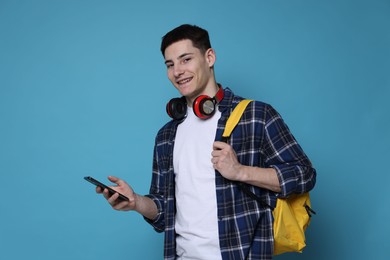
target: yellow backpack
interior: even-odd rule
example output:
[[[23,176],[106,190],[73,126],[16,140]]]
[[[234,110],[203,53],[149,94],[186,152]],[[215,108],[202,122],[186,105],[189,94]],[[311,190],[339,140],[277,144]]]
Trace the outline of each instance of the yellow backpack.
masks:
[[[302,252],[302,249],[306,246],[305,239],[305,231],[310,222],[311,214],[316,214],[311,208],[310,198],[309,193],[304,193],[302,194],[296,194],[292,195],[287,198],[278,198],[277,201],[276,206],[273,211],[274,221],[273,225],[274,241],[274,255],[282,254],[286,252]],[[242,100],[236,107],[228,119],[222,137],[226,140],[231,134],[231,133],[239,121],[246,107],[253,100]],[[262,204],[270,207],[268,204],[256,195],[243,183],[239,183],[239,187],[248,195]]]

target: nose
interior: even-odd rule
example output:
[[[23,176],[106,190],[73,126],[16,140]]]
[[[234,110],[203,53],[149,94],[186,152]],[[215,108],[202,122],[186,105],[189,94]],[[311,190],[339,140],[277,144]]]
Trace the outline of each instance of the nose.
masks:
[[[173,69],[173,74],[176,78],[181,76],[184,72],[183,68],[178,64],[174,66]]]

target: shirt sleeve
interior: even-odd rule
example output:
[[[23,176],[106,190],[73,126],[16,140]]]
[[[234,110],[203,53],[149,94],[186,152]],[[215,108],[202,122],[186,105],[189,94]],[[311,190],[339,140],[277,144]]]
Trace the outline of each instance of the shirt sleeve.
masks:
[[[316,171],[313,167],[311,162],[302,149],[277,111],[272,106],[267,105],[265,112],[265,116],[264,149],[266,157],[266,165],[275,169],[280,183],[281,191],[277,196],[286,197],[294,193],[302,193],[310,191],[314,187],[316,180]]]
[[[163,210],[163,205],[161,202],[161,198],[158,196],[151,194],[149,194],[144,196],[148,197],[153,200],[156,205],[157,205],[158,213],[155,219],[149,219],[145,217],[143,218],[151,225],[152,225],[155,230],[160,233],[164,231],[165,225]]]
[[[149,194],[144,196],[148,197],[153,200],[157,207],[158,213],[155,219],[149,219],[145,217],[144,218],[148,223],[152,225],[154,229],[158,232],[163,232],[165,228],[164,205],[165,207],[164,198],[164,185],[165,181],[164,176],[160,171],[158,165],[157,145],[157,141],[154,149],[153,166],[153,171]]]

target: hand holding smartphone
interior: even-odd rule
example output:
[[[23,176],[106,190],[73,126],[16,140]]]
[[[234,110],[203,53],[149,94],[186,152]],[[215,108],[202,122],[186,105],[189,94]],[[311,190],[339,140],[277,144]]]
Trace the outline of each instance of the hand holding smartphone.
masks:
[[[119,195],[118,199],[126,201],[129,201],[129,198],[120,193],[116,191],[104,184],[98,181],[90,176],[85,176],[84,179],[93,184],[97,186],[102,188],[103,190],[106,189],[107,189],[110,195],[111,196],[116,193],[120,194]]]

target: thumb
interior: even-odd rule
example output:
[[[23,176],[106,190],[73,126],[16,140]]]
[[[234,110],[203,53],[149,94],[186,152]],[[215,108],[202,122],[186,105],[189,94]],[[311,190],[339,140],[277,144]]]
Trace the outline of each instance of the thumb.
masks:
[[[217,141],[216,140],[213,144],[213,150],[221,150],[225,147],[226,147],[227,144],[223,142]]]
[[[108,180],[116,184],[119,184],[117,183],[121,180],[120,179],[114,176],[108,176]]]
[[[126,186],[130,186],[125,181],[117,177],[113,176],[108,176],[108,179],[112,182],[116,184],[118,186],[123,186],[121,187],[128,185]]]

